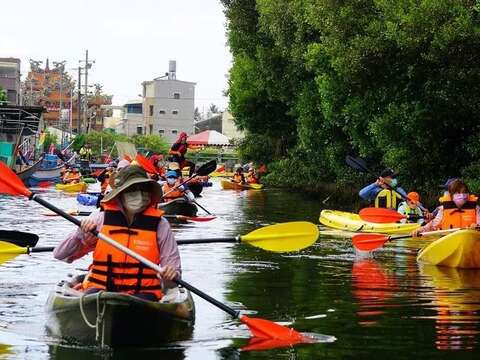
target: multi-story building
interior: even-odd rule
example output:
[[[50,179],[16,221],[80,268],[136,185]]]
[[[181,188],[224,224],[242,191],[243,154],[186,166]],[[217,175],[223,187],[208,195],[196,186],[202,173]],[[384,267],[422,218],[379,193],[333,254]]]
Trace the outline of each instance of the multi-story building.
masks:
[[[17,58],[0,58],[0,86],[6,93],[9,105],[21,105],[21,94],[20,67],[21,61]]]
[[[166,139],[169,143],[173,143],[177,138],[179,133],[183,131],[190,135],[193,134],[195,87],[196,83],[176,80],[176,61],[170,61],[169,66],[169,72],[165,75],[142,83],[143,89],[143,100],[144,134],[154,134],[159,135]]]
[[[137,134],[144,134],[144,123],[143,106],[143,102],[140,98],[140,100],[132,100],[127,102],[123,107],[123,118],[121,123],[117,125],[116,132],[126,134],[127,136],[131,136]]]

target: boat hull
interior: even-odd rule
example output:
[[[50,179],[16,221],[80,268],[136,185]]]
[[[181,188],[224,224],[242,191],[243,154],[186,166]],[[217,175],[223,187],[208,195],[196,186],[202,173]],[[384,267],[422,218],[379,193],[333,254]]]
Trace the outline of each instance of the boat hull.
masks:
[[[264,187],[263,186],[262,184],[243,184],[237,183],[227,180],[221,180],[221,185],[223,189],[228,190],[260,190]]]
[[[164,211],[168,215],[182,215],[190,217],[195,217],[198,210],[195,204],[186,201],[182,199],[177,199],[179,200],[174,200],[168,203],[163,203],[159,205],[159,208]]]
[[[155,302],[143,300],[130,295],[111,292],[104,292],[86,295],[82,297],[82,293],[74,290],[64,283],[60,283],[50,295],[47,301],[47,330],[50,335],[71,343],[79,343],[83,345],[106,346],[113,348],[126,347],[157,347],[163,343],[186,340],[191,338],[195,315],[195,306],[190,293],[185,289],[179,288],[172,291],[179,291],[176,299],[169,303]],[[103,315],[98,323],[98,337],[97,329],[89,326],[85,319],[91,324],[96,324],[98,312],[97,307]],[[81,302],[84,315],[80,309]]]

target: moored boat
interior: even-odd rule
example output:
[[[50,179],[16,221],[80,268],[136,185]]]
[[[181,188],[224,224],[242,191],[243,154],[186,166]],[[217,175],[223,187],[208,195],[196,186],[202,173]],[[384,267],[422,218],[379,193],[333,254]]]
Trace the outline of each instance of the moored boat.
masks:
[[[69,281],[61,281],[49,295],[46,307],[48,316],[47,323],[47,330],[51,336],[57,337],[69,342],[89,345],[106,346],[113,348],[124,347],[157,347],[165,342],[182,341],[191,338],[195,316],[195,306],[190,292],[183,288],[174,288],[168,290],[160,301],[147,301],[128,294],[113,292],[100,292],[92,294],[86,294],[73,288],[82,278]]]
[[[263,184],[252,184],[254,183],[248,184],[244,184],[238,183],[228,180],[221,180],[221,185],[223,189],[228,190],[259,190],[263,188]]]
[[[78,182],[80,183],[70,184],[56,184],[54,189],[66,192],[84,192],[87,188],[87,184],[83,182]]]
[[[43,158],[42,157],[39,159],[34,163],[32,165],[21,171],[17,172],[17,176],[22,180],[25,181],[35,173],[41,167]]]
[[[166,203],[159,204],[159,208],[164,211],[168,215],[182,215],[190,217],[195,217],[198,210],[196,205],[188,201],[183,198],[178,198]]]
[[[321,211],[319,220],[321,224],[331,228],[347,231],[392,234],[407,234],[418,228],[421,225],[417,223],[373,223],[362,220],[358,214],[333,210],[325,210]]]
[[[476,230],[459,230],[434,241],[420,251],[417,257],[417,261],[428,264],[458,268],[462,268],[475,269],[480,268],[480,232]]]

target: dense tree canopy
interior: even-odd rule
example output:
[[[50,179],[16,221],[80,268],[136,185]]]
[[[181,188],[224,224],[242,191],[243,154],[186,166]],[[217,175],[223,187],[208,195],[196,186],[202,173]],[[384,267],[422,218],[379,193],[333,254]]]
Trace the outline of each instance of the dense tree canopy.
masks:
[[[245,156],[255,160],[256,156],[305,169],[305,182],[348,180],[353,174],[344,166],[345,154],[360,154],[374,167],[391,166],[402,173],[401,180],[409,186],[425,190],[450,176],[463,175],[472,178],[479,176],[475,169],[480,169],[479,111],[480,103],[480,36],[479,7],[475,1],[441,0],[358,0],[354,1],[312,0],[222,0],[226,12],[229,43],[234,59],[229,82],[230,107],[239,127],[248,131],[246,142],[263,140],[276,146],[261,147],[268,155],[246,151]],[[277,165],[275,177],[282,180],[282,168],[291,171],[291,166]],[[252,144],[244,149],[257,149]]]

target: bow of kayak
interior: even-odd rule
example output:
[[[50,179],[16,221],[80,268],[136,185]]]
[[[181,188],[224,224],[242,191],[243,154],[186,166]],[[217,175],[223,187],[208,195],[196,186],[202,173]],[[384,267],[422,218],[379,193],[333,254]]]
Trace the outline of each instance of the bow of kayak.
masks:
[[[84,182],[78,182],[80,183],[70,184],[56,184],[55,186],[56,190],[58,190],[66,192],[84,192],[87,188],[87,184]]]
[[[420,251],[417,257],[417,261],[428,264],[458,268],[480,268],[480,232],[475,230],[460,230],[434,241]]]
[[[263,184],[242,184],[227,180],[221,180],[221,185],[223,189],[228,190],[260,190],[263,188]]]
[[[195,315],[195,306],[190,292],[183,288],[170,289],[160,301],[149,301],[125,294],[113,292],[101,292],[87,295],[72,288],[73,283],[62,280],[51,293],[47,301],[47,329],[50,335],[60,338],[69,342],[100,346],[117,347],[154,347],[166,342],[188,340],[192,334]],[[95,326],[91,327],[88,323]]]
[[[358,214],[333,210],[324,210],[321,211],[319,220],[321,224],[331,228],[347,231],[356,232],[380,233],[387,234],[407,234],[421,226],[417,223],[373,223],[362,220]]]

